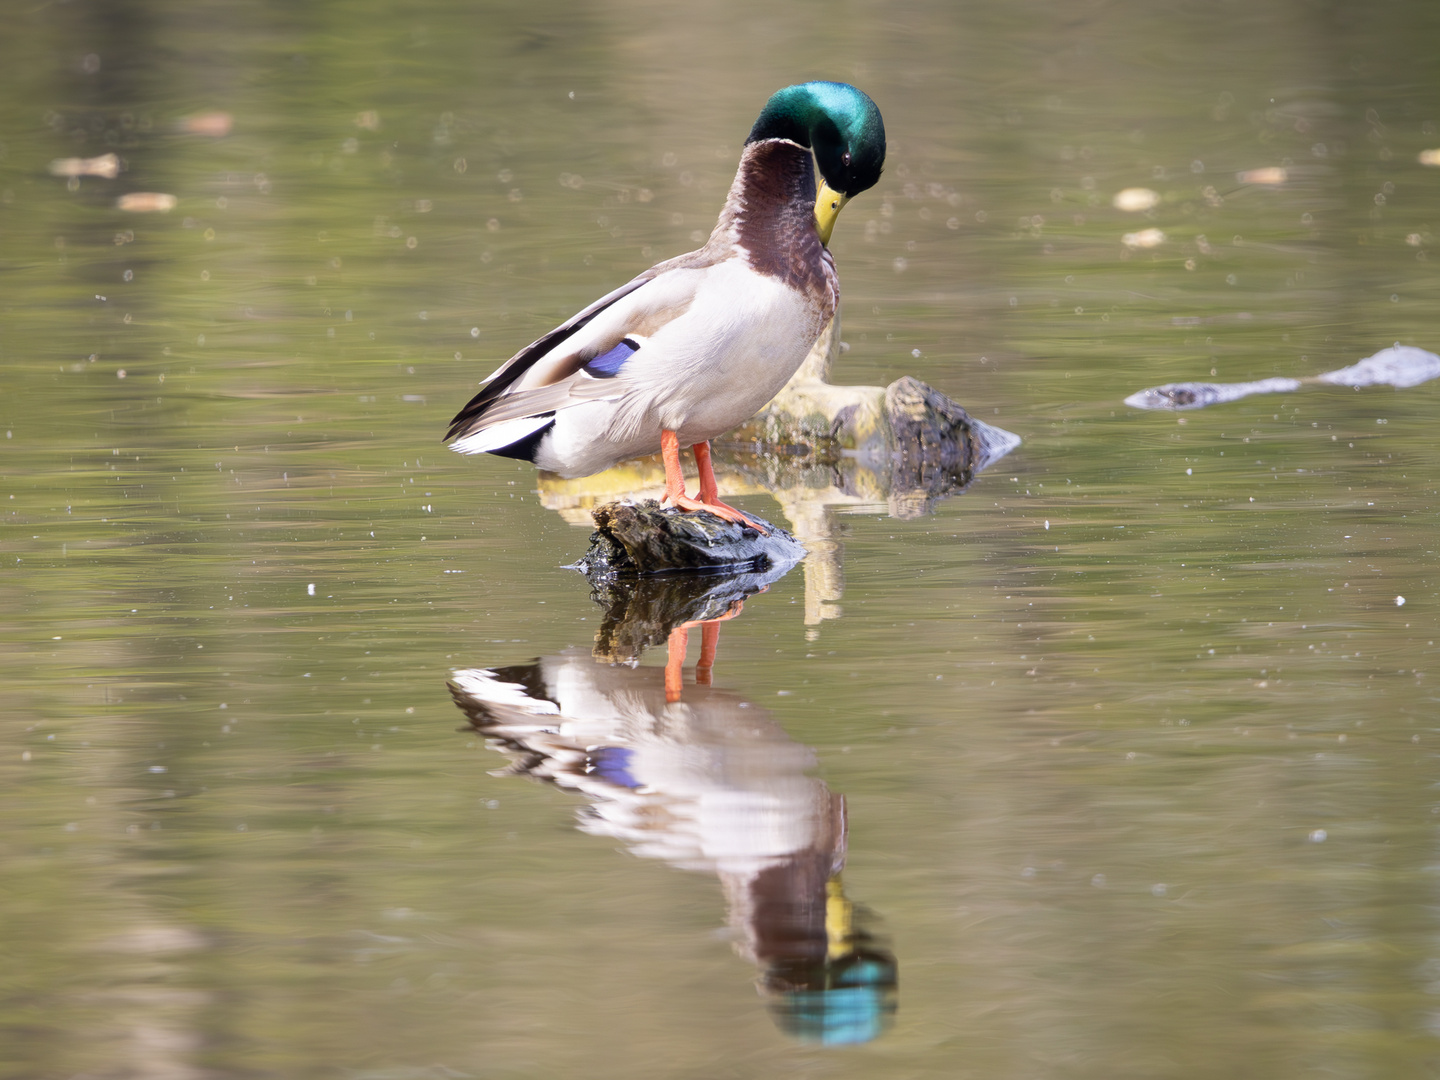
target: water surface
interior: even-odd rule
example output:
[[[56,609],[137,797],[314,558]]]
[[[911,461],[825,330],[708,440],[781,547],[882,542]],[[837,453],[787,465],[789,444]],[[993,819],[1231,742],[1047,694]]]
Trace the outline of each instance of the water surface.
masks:
[[[0,762],[0,1075],[11,1077],[1413,1076],[1440,1069],[1436,890],[1437,387],[1319,387],[1176,415],[1124,407],[1137,388],[1196,379],[1233,383],[1332,371],[1396,343],[1438,351],[1440,172],[1418,158],[1440,145],[1436,15],[1430,5],[1223,4],[569,5],[335,4],[295,8],[136,2],[34,6],[0,39],[0,497],[3,501]],[[808,509],[828,545],[723,625],[710,688],[729,718],[744,702],[799,765],[784,780],[845,803],[844,893],[899,974],[893,1020],[868,1041],[827,1047],[776,1020],[720,879],[583,830],[586,797],[512,775],[450,698],[455,676],[589,651],[605,612],[572,571],[586,534],[548,506],[528,465],[452,455],[438,443],[449,417],[494,365],[590,300],[708,233],[757,108],[773,89],[809,76],[854,80],[879,102],[892,140],[885,178],[843,213],[833,243],[845,294],[841,382],[882,385],[911,373],[1026,441],[928,517],[893,517],[883,498]],[[51,161],[114,152],[115,178],[52,176]],[[169,213],[118,210],[123,194],[174,194]],[[1156,192],[1152,209],[1127,213],[1110,200],[1131,186]],[[781,504],[757,491],[740,504],[783,519]],[[666,661],[658,641],[638,657],[640,677]],[[1255,169],[1285,170],[1280,184],[1238,179]]]

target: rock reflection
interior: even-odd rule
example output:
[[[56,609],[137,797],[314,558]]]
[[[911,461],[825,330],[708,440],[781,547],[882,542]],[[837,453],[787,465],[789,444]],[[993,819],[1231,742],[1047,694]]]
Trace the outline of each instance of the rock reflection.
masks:
[[[816,762],[810,748],[793,741],[766,711],[732,692],[710,686],[720,622],[739,613],[742,598],[764,582],[695,578],[608,585],[607,612],[594,652],[576,649],[519,665],[455,671],[449,686],[456,703],[477,732],[510,761],[497,775],[525,776],[583,794],[590,802],[579,814],[581,831],[620,840],[637,856],[663,860],[679,868],[716,874],[724,892],[737,950],[760,969],[758,985],[780,1029],[800,1039],[834,1045],[869,1041],[881,1033],[894,1014],[897,979],[896,958],[874,938],[841,886],[847,833],[845,799],[810,774]],[[683,685],[686,635],[696,625],[703,630],[702,650],[691,685]],[[670,649],[666,668],[634,666],[644,648],[663,639]]]
[[[767,571],[720,576],[700,574],[671,577],[594,578],[590,597],[605,609],[591,654],[598,663],[635,665],[646,648],[665,642],[669,651],[667,666],[672,697],[679,700],[680,672],[684,661],[688,630],[702,625],[705,643],[696,673],[697,684],[708,685],[720,623],[739,614],[745,598],[766,590],[789,570],[790,566],[773,566]]]

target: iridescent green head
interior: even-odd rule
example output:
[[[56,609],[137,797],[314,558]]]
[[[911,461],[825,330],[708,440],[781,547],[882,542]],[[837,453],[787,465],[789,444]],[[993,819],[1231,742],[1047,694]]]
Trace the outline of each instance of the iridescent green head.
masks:
[[[813,150],[819,171],[828,186],[848,199],[878,182],[885,158],[885,132],[881,114],[869,96],[849,84],[819,81],[790,86],[775,93],[767,102],[747,139],[748,143],[770,138],[785,138]]]

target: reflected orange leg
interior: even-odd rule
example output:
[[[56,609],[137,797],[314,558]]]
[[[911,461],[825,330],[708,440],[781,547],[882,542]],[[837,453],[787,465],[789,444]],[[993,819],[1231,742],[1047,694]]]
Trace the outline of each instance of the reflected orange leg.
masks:
[[[717,648],[720,628],[719,620],[702,623],[702,647],[695,674],[695,680],[698,685],[710,686]]]
[[[702,630],[702,644],[700,657],[696,669],[696,681],[698,685],[710,686],[720,630],[719,624],[738,616],[743,609],[743,599],[736,599],[724,615],[712,620],[689,621],[672,630],[667,639],[667,661],[665,671],[665,690],[667,703],[679,702],[682,698],[683,667],[688,647],[688,630],[698,625]]]
[[[678,436],[675,432],[666,430],[662,432],[661,447],[666,479],[664,500],[683,511],[705,510],[725,520],[753,528],[763,535],[768,535],[768,529],[742,512],[720,501],[711,462],[708,442],[696,443],[693,448],[699,474],[699,498],[692,498],[685,493],[684,479],[680,464]]]
[[[667,660],[664,681],[666,703],[675,703],[681,701],[683,668],[688,646],[688,632],[685,626],[680,626],[670,632],[667,641]]]
[[[724,615],[712,620],[686,622],[680,629],[685,630],[698,626],[702,628],[702,647],[696,670],[696,685],[710,686],[717,649],[721,623],[737,617],[743,610],[744,599],[735,599]],[[759,591],[768,591],[768,587]]]

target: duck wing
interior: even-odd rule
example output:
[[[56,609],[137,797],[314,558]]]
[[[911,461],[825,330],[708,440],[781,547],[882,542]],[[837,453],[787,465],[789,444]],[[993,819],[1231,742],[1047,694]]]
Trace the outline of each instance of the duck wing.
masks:
[[[689,308],[702,275],[685,271],[700,271],[720,260],[704,249],[661,263],[601,298],[517,353],[484,381],[483,388],[453,417],[444,441],[473,434],[507,420],[533,416],[587,400],[617,395],[605,382],[638,347],[631,335],[644,337]]]

